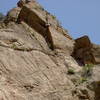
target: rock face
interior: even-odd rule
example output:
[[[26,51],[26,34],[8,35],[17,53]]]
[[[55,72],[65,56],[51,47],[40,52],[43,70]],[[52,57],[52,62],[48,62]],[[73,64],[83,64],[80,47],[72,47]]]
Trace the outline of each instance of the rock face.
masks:
[[[83,37],[76,39],[75,42],[74,50],[72,54],[72,55],[77,61],[77,63],[78,61],[80,65],[88,64],[92,63],[93,64],[100,64],[100,46],[92,43],[91,42],[88,36],[83,36]]]
[[[93,45],[90,40],[88,36],[84,36],[75,40],[75,45],[74,50],[72,55],[77,61],[77,63],[78,61],[80,65],[91,64],[91,63],[94,64],[96,63],[96,60],[94,55],[92,51],[93,47]]]
[[[99,64],[100,64],[100,45],[93,44],[93,46],[92,51],[95,58],[96,63]]]
[[[20,12],[21,8],[17,7],[12,9],[8,12],[7,17],[5,21],[5,23],[8,23],[10,21],[17,21],[18,16]]]
[[[64,51],[64,50],[71,51],[72,51],[72,49],[74,41],[72,41],[71,37],[67,34],[69,33],[65,33],[65,30],[59,26],[59,22],[55,19],[53,15],[51,15],[43,9],[40,5],[35,2],[31,2],[27,4],[22,8],[22,9],[19,15],[18,22],[24,21],[25,22],[30,26],[33,28],[44,37],[50,47],[50,48],[55,49],[60,49]],[[63,35],[65,34],[69,37],[71,38],[67,38]],[[48,27],[47,24],[50,24]],[[71,50],[68,50],[69,49]]]
[[[78,64],[75,59],[71,56],[73,51],[75,41],[73,40],[66,30],[61,27],[55,17],[43,9],[38,3],[34,1],[22,4],[21,5],[22,0],[18,3],[18,7],[13,9],[8,13],[6,18],[3,24],[3,27],[0,23],[0,100],[73,100],[73,98],[76,100],[99,100],[99,96],[95,97],[98,99],[95,99],[93,94],[91,98],[91,93],[97,93],[97,91],[96,90],[92,90],[87,88],[88,84],[85,85],[81,82],[76,86],[78,80],[79,82],[81,75],[80,73],[82,69]],[[74,71],[75,75],[68,75],[68,71],[71,69]],[[88,45],[84,45],[87,46],[86,49],[90,43]],[[82,89],[81,87],[84,85]],[[75,82],[72,81],[75,80]]]

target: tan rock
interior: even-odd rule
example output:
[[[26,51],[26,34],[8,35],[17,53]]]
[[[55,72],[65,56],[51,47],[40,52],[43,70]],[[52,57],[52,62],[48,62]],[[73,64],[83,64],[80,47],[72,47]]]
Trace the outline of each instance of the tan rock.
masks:
[[[22,8],[25,4],[32,2],[37,2],[34,0],[20,0],[17,4],[17,6]]]
[[[11,9],[7,14],[7,18],[5,19],[5,23],[9,23],[9,21],[13,21],[16,22],[19,15],[21,9],[18,7]]]
[[[100,64],[100,45],[93,44],[93,46],[92,50],[96,63],[96,64]]]
[[[26,0],[20,0],[17,4],[18,7],[22,7],[26,4]]]
[[[49,14],[45,11],[44,11],[40,5],[36,3],[36,4],[32,2],[28,4],[23,7],[19,15],[18,22],[22,22],[23,21],[27,23],[27,24],[33,28],[43,36],[47,42],[48,46],[52,49],[60,49],[64,51],[67,50],[68,52],[72,52],[73,48],[73,45],[74,41],[68,37],[65,36],[67,35],[64,35],[63,31],[61,32],[56,29],[57,25],[58,25],[58,21],[54,20],[52,16],[52,15]],[[49,24],[50,22],[50,26],[47,26],[47,22]],[[63,28],[62,30],[64,30]]]
[[[81,77],[80,73],[82,69],[71,55],[73,51],[73,47],[75,42],[71,37],[66,30],[61,27],[55,17],[46,11],[36,2],[29,2],[24,4],[24,3],[20,1],[18,5],[19,7],[12,9],[8,14],[6,19],[7,23],[8,24],[2,23],[6,26],[0,28],[0,100],[73,100],[73,98],[76,100],[92,100],[96,100],[98,96],[94,99],[95,97],[95,93],[99,93],[100,92],[94,90],[88,89],[88,85],[92,86],[93,78],[89,79],[90,84],[87,83],[89,82],[82,83],[79,81]],[[79,40],[76,44],[77,45],[74,52],[77,54],[73,57],[83,58],[84,61],[87,61],[87,56],[88,58],[91,54],[91,44],[88,38],[89,37],[85,37],[80,39]],[[69,68],[73,68],[76,72],[72,75],[68,75],[68,72]],[[73,81],[73,80],[77,81],[81,84],[76,85]],[[94,78],[98,80],[100,79],[98,79],[99,75]],[[89,60],[93,57],[90,57],[89,59]],[[86,43],[83,42],[86,41]],[[76,90],[78,91],[73,91]]]

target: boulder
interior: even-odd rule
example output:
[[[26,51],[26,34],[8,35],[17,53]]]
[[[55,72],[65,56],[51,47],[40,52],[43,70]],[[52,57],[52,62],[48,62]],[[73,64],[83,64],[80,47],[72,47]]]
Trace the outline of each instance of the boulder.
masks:
[[[12,9],[7,13],[7,15],[5,21],[5,23],[9,23],[11,21],[16,22],[18,17],[21,10],[21,8],[17,7]]]
[[[42,37],[33,29],[30,31],[28,26],[23,24],[12,24],[11,26],[7,26],[10,28],[0,30],[0,76],[0,99],[8,100],[5,98],[9,98],[11,100],[36,100],[42,100],[40,99],[47,100],[52,100],[56,99],[63,100],[72,100],[71,91],[68,91],[72,88],[74,88],[74,86],[72,82],[66,77],[67,69],[65,65],[64,65],[56,54],[50,54],[50,51],[48,47],[47,53],[45,49],[46,43],[45,38],[43,41],[43,37]],[[32,48],[32,50],[27,50],[28,48]],[[34,35],[31,35],[31,33],[34,33]],[[24,47],[23,49],[20,47]],[[38,40],[37,38],[38,35]]]
[[[74,50],[72,55],[77,61],[80,65],[88,64],[92,64],[90,63],[95,64],[96,63],[95,60],[95,58],[92,52],[92,44],[88,36],[84,36],[75,40],[75,45]]]
[[[56,19],[55,20],[51,14],[47,13],[47,11],[43,10],[43,9],[39,4],[35,2],[34,4],[33,2],[26,4],[21,10],[18,18],[18,22],[22,22],[22,21],[26,23],[32,28],[33,28],[40,34],[44,37],[48,44],[48,45],[52,50],[57,49],[61,50],[63,53],[63,51],[68,52],[70,52],[70,55],[73,50],[73,46],[74,42],[72,38],[70,37],[68,33],[67,32],[65,36],[64,33],[65,35],[64,31],[65,33],[64,29],[59,26],[61,28],[60,32],[57,27],[58,27],[58,21]]]
[[[88,36],[84,36],[79,38],[78,38],[75,40],[76,44],[75,45],[75,49],[86,48],[91,49],[92,45],[90,40]]]

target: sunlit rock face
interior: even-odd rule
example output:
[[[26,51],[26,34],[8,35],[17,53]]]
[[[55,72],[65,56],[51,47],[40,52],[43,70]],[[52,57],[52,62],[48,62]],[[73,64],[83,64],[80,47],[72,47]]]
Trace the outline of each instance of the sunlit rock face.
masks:
[[[95,58],[97,64],[100,64],[100,45],[93,44],[93,46],[92,51]]]
[[[82,48],[90,48],[85,52],[84,50],[84,54],[87,54],[87,52],[90,52],[92,47],[90,42],[88,38],[86,36],[85,41],[85,45],[84,43],[84,39],[80,40],[78,40],[82,42],[78,42],[71,37],[65,29],[63,29],[56,18],[41,7],[42,6],[35,1],[33,0],[21,0],[16,4],[19,6],[9,11],[4,22],[0,23],[0,100],[73,100],[73,98],[76,100],[99,100],[99,94],[98,90],[92,84],[94,81],[93,77],[98,77],[99,74],[99,71],[97,76],[95,76],[95,72],[93,68],[93,73],[94,73],[91,77],[87,77],[87,81],[82,77],[81,73],[83,72],[82,68],[76,60],[76,56],[81,57],[79,56],[85,57],[82,53],[78,55],[78,54],[80,50],[80,46],[82,46]],[[91,52],[93,56],[98,54],[98,53],[94,51],[96,47],[93,47],[93,52]],[[88,62],[87,58],[83,61]],[[94,56],[91,58],[94,62]],[[76,55],[72,56],[73,53],[76,53]],[[98,82],[100,80],[97,78]],[[94,88],[92,89],[92,91],[90,87]],[[78,44],[78,47],[75,45]],[[98,51],[99,53],[99,48]],[[89,88],[87,87],[90,86]]]

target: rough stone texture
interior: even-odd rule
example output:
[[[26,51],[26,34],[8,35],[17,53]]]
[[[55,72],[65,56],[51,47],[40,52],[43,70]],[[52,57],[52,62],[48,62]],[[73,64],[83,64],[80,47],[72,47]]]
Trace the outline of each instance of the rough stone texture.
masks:
[[[31,2],[31,3],[26,4],[22,9],[20,13],[18,18],[18,22],[24,21],[25,22],[30,26],[33,28],[44,37],[50,47],[54,49],[55,47],[55,49],[58,48],[64,50],[62,51],[70,49],[71,50],[68,50],[72,52],[73,48],[73,44],[74,42],[71,38],[68,33],[66,33],[70,38],[67,37],[63,34],[65,34],[64,31],[65,33],[64,29],[59,26],[57,25],[59,25],[58,21],[54,18],[53,19],[53,15],[51,15],[44,10],[43,9],[40,5],[35,2],[36,3]],[[50,23],[50,26],[48,27],[45,25],[48,23]],[[58,29],[61,28],[60,30]]]
[[[96,66],[93,70],[92,81],[93,88],[95,92],[95,100],[96,100],[100,99],[100,65]]]
[[[95,58],[96,63],[99,64],[100,64],[100,45],[93,44],[93,46],[92,51]]]
[[[74,100],[87,100],[98,100],[100,99],[98,89],[97,87],[96,89],[92,83],[94,83],[93,78],[95,76],[95,79],[100,80],[96,77],[100,76],[100,75],[99,71],[97,76],[94,70],[92,71],[94,72],[93,76],[89,79],[89,83],[87,82],[82,83],[79,78],[82,78],[81,73],[82,69],[71,55],[73,51],[73,47],[75,42],[68,33],[68,32],[61,27],[55,17],[45,11],[38,3],[34,2],[30,2],[19,8],[19,7],[15,9],[15,13],[12,9],[9,13],[5,21],[10,17],[12,19],[7,22],[8,23],[3,23],[3,25],[0,24],[0,100]],[[70,68],[73,69],[74,73],[73,75],[69,75],[68,72]],[[12,20],[14,16],[16,20]],[[95,81],[95,85],[96,83],[98,81]],[[17,16],[16,18],[16,14],[18,14]],[[21,10],[16,10],[19,9]],[[95,95],[98,94],[97,96]]]
[[[6,17],[8,18],[5,19],[5,23],[8,23],[10,21],[15,21],[16,22],[21,9],[18,7],[11,9],[8,13]]]
[[[26,4],[26,0],[20,0],[17,4],[18,7],[22,7]]]
[[[92,48],[93,46],[88,36],[84,36],[75,40],[75,45],[74,50],[72,55],[79,63],[81,65],[93,63],[94,65],[96,62],[94,56],[92,52]]]
[[[88,63],[96,64],[100,64],[100,45],[98,45],[91,43],[91,42],[88,36],[83,36],[83,37],[76,39],[75,42],[74,50],[72,55],[79,63],[81,65],[80,63],[85,64],[90,64]]]
[[[76,84],[78,85],[72,90],[72,93],[74,97],[77,97],[79,100],[99,100],[100,99],[100,65],[97,65],[93,67],[93,69],[91,69],[92,70],[92,73],[91,76],[87,77],[87,78],[85,77],[87,79],[85,82],[82,82],[81,80],[78,80],[79,78],[76,77],[84,78],[79,76],[79,75],[77,76],[77,75],[70,76],[71,80],[73,80],[75,84],[75,79],[77,79],[76,81],[78,80],[78,82]],[[73,79],[74,79],[74,80]],[[75,100],[76,100],[76,99]]]
[[[73,84],[66,76],[67,72],[67,68],[62,59],[61,61],[61,57],[66,56],[68,55],[63,55],[65,54],[61,55],[55,54],[55,51],[50,50],[44,38],[45,37],[43,37],[33,29],[23,22],[22,24],[14,24],[13,22],[9,23],[9,24],[7,29],[1,29],[0,32],[0,70],[1,68],[0,73],[0,98],[6,100],[7,98],[11,100],[42,100],[40,99],[47,100],[55,100],[53,99],[60,100],[70,100],[72,99],[71,92],[70,90],[75,87],[74,86]]]
[[[17,6],[22,8],[26,3],[35,2],[37,1],[33,0],[20,0],[17,4]]]
[[[72,50],[74,41],[70,39],[65,36],[62,28],[58,32],[57,34],[57,29],[55,28],[57,25],[57,21],[56,21],[51,17],[50,16],[52,15],[47,15],[52,19],[50,19],[54,26],[51,26],[52,28],[54,27],[54,30],[50,29],[43,25],[47,24],[46,23],[46,21],[42,20],[43,16],[39,16],[44,13],[48,13],[45,11],[41,12],[42,11],[40,6],[36,3],[37,4],[30,3],[32,4],[26,5],[22,8],[15,8],[8,13],[7,18],[8,22],[6,28],[4,28],[0,29],[0,70],[0,82],[0,99],[7,100],[7,99],[14,100],[42,100],[40,99],[47,100],[52,100],[56,99],[57,100],[59,99],[68,100],[72,99],[70,88],[71,90],[74,86],[73,83],[66,77],[67,71],[66,65],[64,64],[65,60],[65,58],[64,57],[68,55],[70,58],[70,54]],[[15,19],[19,20],[20,15],[24,19],[19,23],[21,24],[17,24]],[[50,48],[51,41],[53,43],[54,49]],[[20,13],[19,17],[16,17],[16,14],[18,14]],[[38,8],[31,8],[31,6],[36,7]],[[68,40],[69,42],[71,45],[68,44]],[[21,13],[20,10],[17,9],[21,9]],[[38,12],[39,9],[40,12]],[[25,13],[24,11],[25,8]]]

